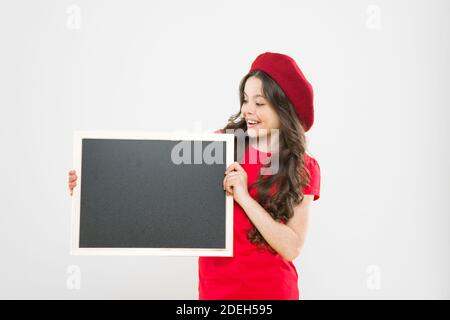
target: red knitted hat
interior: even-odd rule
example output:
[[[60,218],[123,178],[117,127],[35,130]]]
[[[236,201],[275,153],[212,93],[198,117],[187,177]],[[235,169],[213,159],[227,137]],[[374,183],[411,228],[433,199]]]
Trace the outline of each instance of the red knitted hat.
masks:
[[[251,66],[250,71],[256,70],[260,70],[268,74],[280,87],[293,105],[301,124],[303,125],[305,131],[309,130],[313,124],[314,120],[313,94],[313,90],[311,85],[305,77],[293,58],[279,53],[266,52],[259,55],[254,61]]]

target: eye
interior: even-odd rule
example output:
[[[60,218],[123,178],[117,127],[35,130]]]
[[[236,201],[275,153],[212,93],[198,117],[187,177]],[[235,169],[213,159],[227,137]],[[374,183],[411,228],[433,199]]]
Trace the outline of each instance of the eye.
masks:
[[[265,104],[256,103],[257,106],[263,106]]]

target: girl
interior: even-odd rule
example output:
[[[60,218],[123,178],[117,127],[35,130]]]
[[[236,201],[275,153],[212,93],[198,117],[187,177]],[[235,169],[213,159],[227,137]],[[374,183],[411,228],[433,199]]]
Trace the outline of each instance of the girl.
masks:
[[[309,214],[313,200],[317,200],[320,195],[320,168],[317,161],[306,153],[305,132],[311,128],[314,117],[312,88],[293,59],[285,54],[266,52],[258,56],[252,64],[249,72],[241,81],[239,89],[241,107],[238,113],[230,117],[227,125],[216,133],[235,132],[235,162],[226,169],[223,184],[224,190],[234,198],[234,248],[233,257],[199,257],[198,262],[199,269],[198,299],[299,299],[298,274],[292,261],[298,256],[305,241]],[[237,155],[237,135],[238,131],[245,132],[244,155]],[[69,189],[71,193],[76,184],[76,172],[72,169],[69,173]],[[275,156],[277,160],[277,167],[275,171],[260,171],[265,168],[272,168]]]
[[[320,197],[320,168],[317,161],[306,153],[305,133],[313,124],[313,96],[311,86],[302,73],[293,59],[283,54],[267,52],[258,56],[253,63],[248,74],[242,79],[239,89],[241,109],[238,113],[230,117],[229,122],[220,132],[239,129],[245,130],[245,153],[241,159],[228,167],[225,173],[224,189],[234,197],[234,250],[233,257],[199,257],[199,299],[299,299],[298,274],[292,261],[298,256],[305,240],[311,203]],[[274,154],[278,157],[278,169],[275,175],[261,175],[262,164],[267,163]],[[255,147],[255,140],[260,142]],[[260,160],[255,163],[251,159]]]

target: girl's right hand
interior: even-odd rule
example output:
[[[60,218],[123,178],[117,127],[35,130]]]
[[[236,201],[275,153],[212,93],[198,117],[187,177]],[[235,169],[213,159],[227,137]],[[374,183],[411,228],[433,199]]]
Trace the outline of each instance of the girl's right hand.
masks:
[[[69,174],[68,184],[70,195],[71,197],[73,193],[73,190],[77,184],[76,183],[77,178],[76,171],[74,170],[70,170],[68,174]]]

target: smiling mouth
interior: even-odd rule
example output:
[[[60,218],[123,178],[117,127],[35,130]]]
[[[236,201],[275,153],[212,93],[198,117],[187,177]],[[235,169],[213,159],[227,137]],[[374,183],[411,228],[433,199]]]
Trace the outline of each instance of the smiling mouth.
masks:
[[[247,124],[247,127],[250,128],[255,126],[261,122],[257,121],[251,120],[246,120]]]

